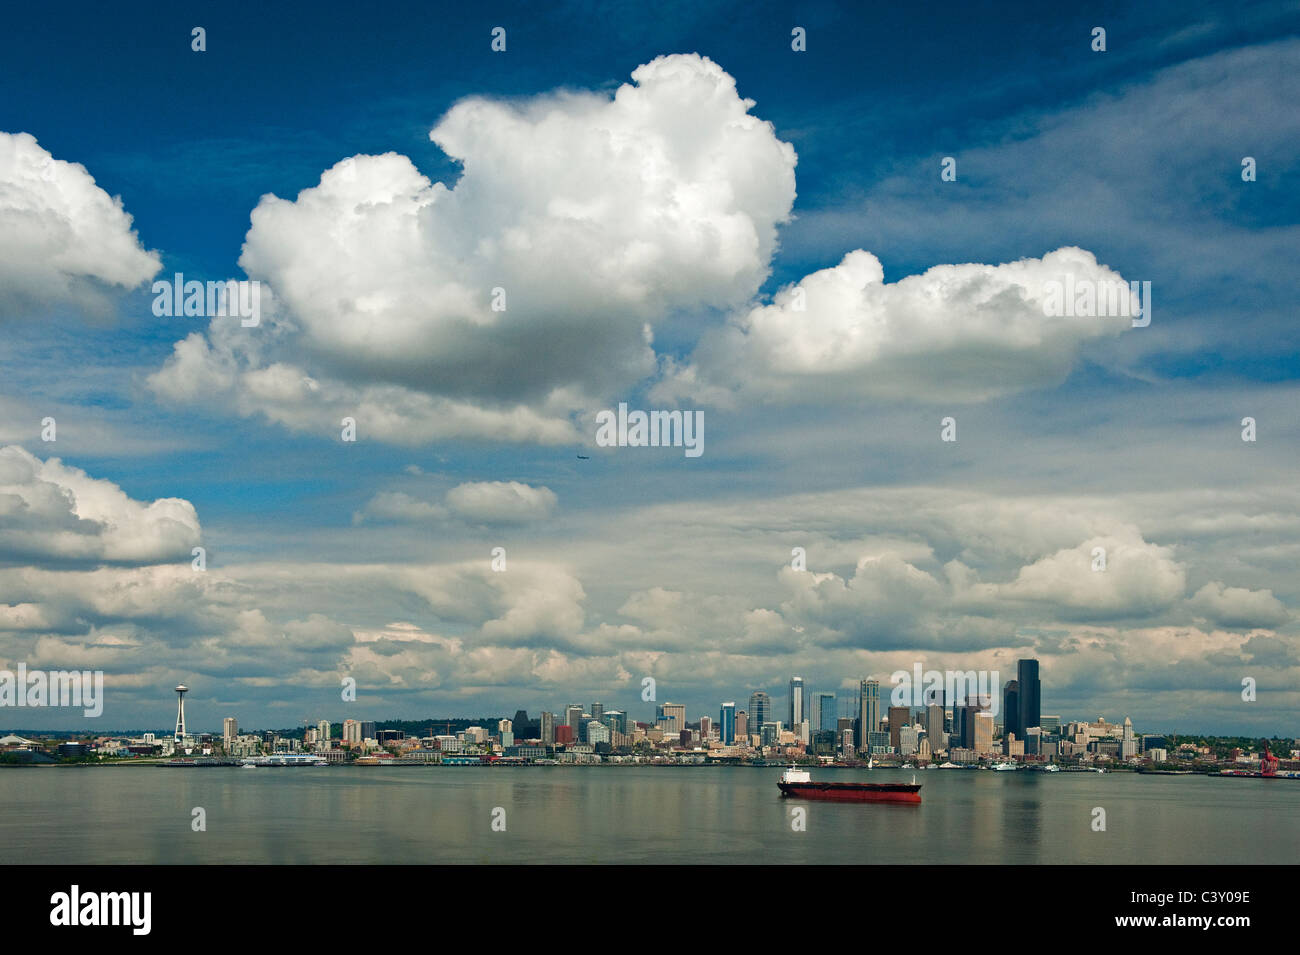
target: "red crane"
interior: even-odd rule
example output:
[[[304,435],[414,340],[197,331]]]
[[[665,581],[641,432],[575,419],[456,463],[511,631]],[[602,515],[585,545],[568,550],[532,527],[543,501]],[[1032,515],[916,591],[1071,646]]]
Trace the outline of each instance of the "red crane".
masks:
[[[1279,759],[1272,754],[1269,748],[1267,741],[1264,741],[1264,756],[1260,759],[1261,776],[1266,777],[1275,777],[1279,763]]]

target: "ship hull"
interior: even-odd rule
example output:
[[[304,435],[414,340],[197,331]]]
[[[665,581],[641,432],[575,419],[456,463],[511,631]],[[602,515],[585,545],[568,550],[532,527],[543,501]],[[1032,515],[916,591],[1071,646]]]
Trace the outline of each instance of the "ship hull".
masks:
[[[778,786],[785,797],[844,802],[881,802],[919,804],[921,800],[919,793],[922,784],[889,784],[818,782],[794,783],[779,782]]]

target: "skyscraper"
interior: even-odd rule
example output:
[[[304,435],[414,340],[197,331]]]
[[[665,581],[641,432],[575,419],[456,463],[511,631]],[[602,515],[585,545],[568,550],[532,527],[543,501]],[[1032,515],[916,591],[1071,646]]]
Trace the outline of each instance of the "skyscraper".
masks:
[[[911,711],[910,707],[889,706],[888,711],[890,744],[896,752],[900,751],[901,743],[901,727],[911,723]]]
[[[788,726],[797,732],[800,723],[806,718],[804,710],[804,684],[801,677],[795,676],[790,680],[789,689]]]
[[[566,707],[565,714],[565,724],[571,728],[573,732],[573,739],[579,740],[579,730],[581,719],[584,711],[582,704],[570,704]]]
[[[232,739],[238,735],[238,727],[236,718],[232,717],[228,717],[223,720],[223,740],[228,744]]]
[[[820,692],[814,695],[814,715],[816,719],[816,727],[818,731],[831,731],[837,728],[836,698],[834,693]]]
[[[993,727],[994,719],[990,711],[981,710],[975,713],[972,719],[973,727],[973,742],[972,747],[979,755],[992,752]]]
[[[658,722],[662,722],[665,735],[677,735],[686,727],[686,708],[684,704],[675,704],[668,701],[658,706]]]
[[[604,709],[604,704],[601,702],[594,702],[591,706],[591,714],[592,718],[598,721],[603,721]]]
[[[750,696],[748,715],[748,723],[751,735],[761,733],[763,725],[771,720],[771,703],[769,695],[762,691],[756,691]]]
[[[555,718],[554,714],[548,711],[542,711],[540,718],[540,737],[543,745],[555,745]]]
[[[860,682],[858,744],[860,749],[867,749],[869,745],[869,733],[879,730],[880,715],[879,686],[879,681],[867,679]]]
[[[932,703],[925,708],[925,728],[930,747],[932,753],[937,753],[947,749],[948,745],[947,735],[944,728],[945,718],[945,707],[939,703]]]
[[[1010,680],[1003,687],[1003,718],[1004,734],[1014,734],[1017,739],[1023,740],[1024,736],[1020,722],[1019,699],[1019,684],[1017,680]]]
[[[612,733],[618,733],[623,734],[627,733],[628,729],[627,717],[626,713],[620,710],[606,710],[602,722],[609,727]]]
[[[1021,734],[1032,728],[1040,726],[1041,706],[1041,687],[1039,677],[1039,661],[1035,659],[1020,659],[1018,663],[1018,680],[1019,688],[1018,711],[1018,727]]]
[[[726,745],[734,744],[736,736],[736,704],[733,700],[721,704],[719,721],[720,741]]]

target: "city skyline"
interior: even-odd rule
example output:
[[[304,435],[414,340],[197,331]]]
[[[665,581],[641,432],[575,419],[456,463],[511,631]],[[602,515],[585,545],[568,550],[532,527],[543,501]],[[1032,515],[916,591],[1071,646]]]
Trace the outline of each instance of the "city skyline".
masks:
[[[889,674],[918,667],[998,672],[997,705],[1021,658],[1037,658],[1049,712],[1224,733],[1295,733],[1300,712],[1300,416],[1300,272],[1287,266],[1299,241],[1300,29],[1288,4],[1152,4],[1104,12],[1108,43],[1096,48],[1094,10],[862,8],[815,3],[799,10],[761,1],[713,7],[510,3],[447,17],[421,4],[357,30],[288,10],[205,9],[206,49],[169,15],[91,5],[66,24],[28,6],[11,11],[0,44],[0,381],[0,669],[103,671],[102,716],[70,708],[0,709],[0,723],[34,730],[156,725],[169,688],[184,684],[187,723],[295,726],[308,714],[557,713],[575,699],[653,713],[645,681],[695,719],[764,692],[771,720],[791,718],[790,678],[843,700],[875,673],[887,713]],[[149,70],[86,50],[143,49]],[[658,447],[629,433],[636,414],[655,424]]]
[[[784,721],[762,720],[762,716],[772,714],[772,697],[759,689],[750,695],[749,709],[739,707],[735,701],[721,700],[717,716],[702,711],[692,720],[689,706],[671,701],[645,703],[651,714],[643,721],[631,711],[597,701],[588,706],[575,702],[553,710],[521,707],[513,711],[514,718],[534,712],[542,742],[549,745],[555,742],[556,717],[573,732],[567,741],[578,742],[582,736],[580,725],[591,720],[603,722],[606,715],[616,715],[625,728],[633,723],[651,727],[668,716],[677,721],[672,730],[712,725],[719,730],[718,739],[728,744],[728,726],[734,734],[736,717],[741,717],[750,729],[749,735],[760,735],[762,723],[776,723],[785,731],[793,728]],[[845,711],[859,714],[852,718],[855,746],[860,750],[867,745],[861,735],[861,724],[865,718],[876,731],[882,723],[880,716],[893,711],[909,713],[909,721],[922,728],[929,739],[944,728],[946,719],[950,719],[953,734],[965,736],[959,711],[974,700],[980,708],[988,708],[994,698],[972,691],[957,700],[948,700],[943,692],[936,698],[926,693],[923,702],[897,706],[888,701],[895,684],[884,683],[886,707],[879,706],[882,682],[870,677],[859,680],[856,693],[850,697],[825,691],[814,691],[809,699],[835,703],[828,711],[819,704],[815,712],[809,711],[810,745],[817,734],[835,730],[825,725],[824,718],[832,712],[834,724],[843,724]],[[1007,680],[1002,691],[1036,684],[1033,701],[1012,708],[1004,695],[1001,712],[994,715],[997,738],[1009,733],[1024,742],[1023,726],[1040,726],[1038,715],[1026,724],[1026,713],[1041,714],[1041,682],[1037,680],[1037,659],[1017,660],[1017,679]],[[248,727],[253,732],[289,730],[298,725],[308,730],[324,728],[328,723],[370,725],[378,723],[427,723],[432,729],[443,721],[472,723],[478,720],[510,722],[504,711],[496,715],[380,716],[332,718],[303,717],[298,724]],[[1278,729],[1259,734],[1216,731],[1212,729],[1177,727],[1153,722],[1151,730],[1201,736],[1295,738]],[[23,730],[34,732],[81,733],[89,735],[147,731],[144,726],[65,729],[20,726],[15,724],[8,732]],[[175,687],[178,701],[175,734],[180,739],[186,725],[183,700],[190,687],[182,685]],[[1091,714],[1051,714],[1057,727],[1067,723],[1093,720]],[[800,677],[790,679],[787,714],[794,711],[794,690],[809,691]],[[231,726],[239,727],[239,718],[228,715],[221,718],[222,737],[230,737]],[[890,743],[898,745],[895,727],[888,719]],[[1120,720],[1109,720],[1114,724],[1132,722],[1126,712]],[[1106,723],[1105,713],[1096,715]],[[211,731],[200,730],[190,736]]]

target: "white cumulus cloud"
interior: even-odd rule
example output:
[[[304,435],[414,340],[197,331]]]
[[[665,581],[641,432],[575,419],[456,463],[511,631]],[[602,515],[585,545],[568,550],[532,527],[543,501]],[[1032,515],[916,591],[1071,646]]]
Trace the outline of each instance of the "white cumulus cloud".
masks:
[[[754,103],[739,96],[733,78],[709,59],[693,54],[662,57],[642,66],[614,94],[560,93],[509,103],[471,97],[456,104],[429,134],[464,170],[454,187],[429,181],[402,155],[357,156],[339,162],[293,201],[267,195],[254,210],[240,263],[249,276],[269,284],[284,315],[275,346],[249,346],[250,337],[209,330],[209,342],[190,336],[151,383],[159,394],[174,400],[197,400],[192,382],[238,392],[241,413],[259,413],[294,428],[335,429],[334,415],[352,408],[361,433],[404,444],[457,435],[552,443],[574,439],[571,414],[654,373],[657,364],[646,327],[685,310],[742,308],[767,276],[778,224],[788,219],[794,198],[795,151],[749,111]]]
[[[923,273],[886,284],[880,261],[868,251],[850,251],[838,265],[811,274],[778,292],[772,304],[757,306],[724,328],[704,336],[692,360],[682,367],[668,363],[668,374],[657,390],[665,398],[689,395],[704,401],[724,402],[737,392],[767,400],[794,402],[858,396],[975,401],[1031,388],[1058,384],[1068,375],[1086,341],[1121,334],[1133,318],[1113,313],[1096,317],[1050,316],[1053,295],[1062,300],[1066,290],[1122,282],[1122,278],[1084,250],[1067,246],[1043,256],[998,265],[968,264],[934,266]]]
[[[191,548],[200,541],[200,525],[193,505],[181,498],[163,498],[147,503],[133,500],[111,481],[89,477],[84,471],[63,464],[57,457],[42,461],[19,446],[0,447],[0,552],[32,559],[127,563],[145,563],[189,559]]]
[[[55,159],[31,134],[0,132],[0,318],[67,302],[89,310],[101,307],[105,285],[131,289],[150,279],[162,267],[157,253],[144,250],[132,228],[132,217],[124,211],[120,198],[109,196],[81,164]]]

